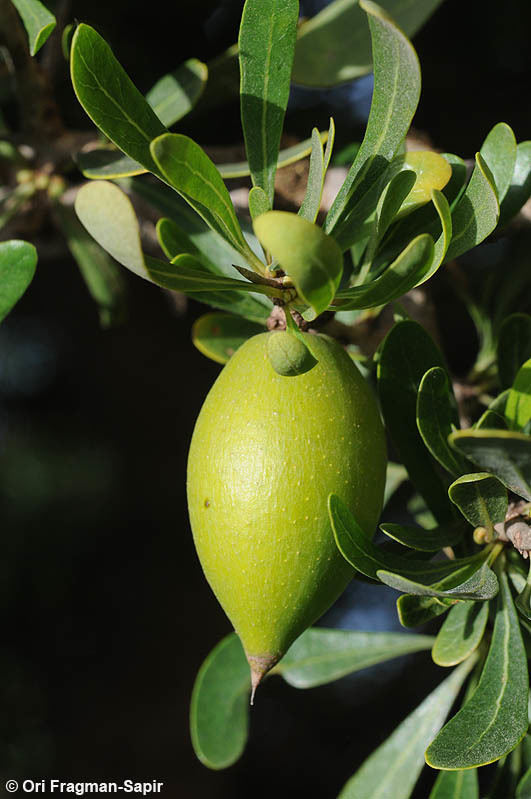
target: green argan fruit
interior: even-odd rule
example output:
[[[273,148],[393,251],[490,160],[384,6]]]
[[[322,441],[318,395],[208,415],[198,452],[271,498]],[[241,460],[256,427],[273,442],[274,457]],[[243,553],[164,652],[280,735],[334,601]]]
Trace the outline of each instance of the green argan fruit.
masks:
[[[293,641],[331,606],[352,578],[354,572],[336,548],[327,511],[327,497],[333,491],[349,505],[368,537],[372,535],[381,510],[385,478],[386,456],[384,435],[375,400],[352,360],[336,341],[324,335],[303,334],[318,364],[303,374],[283,376],[274,371],[268,356],[268,345],[272,332],[252,337],[240,347],[222,371],[205,400],[194,430],[188,461],[188,503],[195,544],[205,575],[241,640],[251,667],[253,689],[287,650]]]

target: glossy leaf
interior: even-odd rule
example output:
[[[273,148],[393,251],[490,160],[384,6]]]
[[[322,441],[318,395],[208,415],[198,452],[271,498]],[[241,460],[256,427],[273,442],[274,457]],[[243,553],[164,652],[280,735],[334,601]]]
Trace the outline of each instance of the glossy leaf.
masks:
[[[493,762],[508,753],[523,739],[528,727],[527,709],[529,688],[526,655],[513,602],[506,575],[500,573],[500,593],[490,648],[477,689],[469,700],[441,731],[426,752],[426,760],[431,767],[450,770],[484,765]]]
[[[304,689],[324,684],[373,665],[402,655],[430,649],[435,640],[430,636],[409,635],[404,633],[374,632],[363,632],[317,628],[311,628],[304,633],[292,646],[273,671],[295,688]]]
[[[433,239],[427,234],[422,234],[411,242],[392,264],[385,271],[381,276],[370,282],[363,285],[341,290],[337,294],[338,304],[341,310],[360,309],[380,306],[399,298],[421,281],[432,263],[434,251]]]
[[[318,87],[333,86],[359,77],[372,71],[371,43],[365,16],[358,4],[358,0],[336,0],[325,7],[317,14],[301,24],[296,45],[292,77],[293,81],[302,85]],[[405,4],[399,0],[382,0],[381,4],[409,38],[420,28],[441,2],[443,0],[414,0]]]
[[[513,132],[508,124],[500,122],[494,126],[487,136],[481,148],[480,152],[492,174],[497,191],[499,203],[502,202],[511,184],[515,166],[517,143]]]
[[[230,314],[220,313],[210,313],[197,318],[192,327],[192,340],[197,349],[210,359],[218,363],[225,364],[239,347],[250,337],[264,331],[264,327]]]
[[[409,799],[416,781],[424,765],[424,750],[442,725],[474,663],[472,658],[456,669],[403,721],[386,741],[374,752],[368,758],[340,792],[338,799],[399,799]]]
[[[516,159],[514,171],[511,181],[511,184],[502,203],[500,213],[500,225],[504,225],[512,219],[520,210],[530,197],[531,193],[531,141],[524,141],[517,145]]]
[[[298,0],[246,0],[241,21],[239,37],[239,53],[241,77],[240,88],[241,117],[246,149],[253,185],[261,187],[265,192],[272,208],[274,193],[274,179],[285,112],[289,96],[291,72],[294,54],[299,8]]]
[[[370,113],[364,138],[351,168],[326,218],[325,230],[341,240],[342,230],[350,224],[348,217],[354,206],[382,174],[401,144],[407,132],[418,103],[420,92],[420,69],[416,53],[409,41],[384,10],[369,0],[360,0],[360,6],[368,15],[372,41],[375,83]]]
[[[53,14],[38,0],[12,0],[13,4],[16,8],[22,20],[28,35],[30,49],[30,53],[33,57],[44,44],[56,26],[56,20]]]
[[[484,472],[465,474],[452,483],[448,491],[450,499],[459,509],[468,522],[474,527],[485,527],[492,537],[495,525],[504,521],[508,507],[508,499],[506,487],[493,475]]]
[[[423,552],[436,552],[445,547],[451,547],[457,544],[462,540],[463,534],[463,526],[459,523],[436,528],[429,530],[417,526],[403,525],[391,523],[380,524],[380,528],[386,535],[404,545]]]
[[[523,431],[529,423],[531,419],[531,357],[521,366],[516,376],[512,387],[509,392],[505,408],[505,416],[509,421],[512,429]]]
[[[0,322],[2,322],[22,296],[32,281],[35,272],[37,261],[37,252],[34,246],[28,242],[17,240],[0,242]]]
[[[217,169],[201,147],[188,137],[178,134],[164,134],[151,143],[151,152],[160,172],[171,186],[191,205],[210,227],[220,235],[248,260],[249,264],[262,266],[245,240],[228,191]]]
[[[126,290],[123,271],[119,265],[113,261],[88,233],[75,216],[74,209],[59,202],[54,205],[54,214],[65,237],[68,247],[78,266],[87,287],[99,310],[100,323],[104,328],[122,322],[126,314],[125,292]]]
[[[166,131],[149,104],[128,77],[104,39],[90,26],[81,23],[74,34],[71,50],[71,74],[74,89],[79,101],[88,115],[102,132],[128,156],[156,175],[160,174],[150,152],[149,146],[151,141]]]
[[[467,769],[469,770],[446,771],[441,771],[438,776],[428,799],[479,799],[479,790],[478,775],[476,769]]]
[[[417,576],[413,579],[385,570],[378,570],[377,575],[381,582],[397,590],[411,595],[436,597],[440,599],[482,600],[490,600],[497,595],[499,588],[495,574],[489,567],[487,563],[482,563],[481,557],[477,556],[466,560],[454,561],[455,570],[434,582],[430,582],[433,578],[429,572]]]
[[[432,652],[432,656],[435,663],[444,667],[454,666],[466,659],[479,645],[483,637],[489,613],[489,606],[487,602],[460,602],[451,609],[438,634]]]
[[[208,70],[205,64],[194,57],[186,61],[173,72],[165,75],[159,79],[147,94],[146,99],[164,126],[169,127],[189,113],[197,102],[204,88],[208,75]]]
[[[435,459],[451,474],[460,475],[467,471],[468,467],[466,459],[462,458],[449,446],[447,439],[454,428],[459,426],[457,407],[449,383],[446,371],[440,367],[433,367],[424,375],[420,384],[417,399],[417,426],[424,442]]]
[[[510,388],[522,364],[531,357],[531,316],[521,313],[514,313],[507,317],[502,324],[498,333],[497,356],[499,377],[502,388]]]
[[[299,297],[310,306],[312,313],[305,314],[305,318],[313,319],[327,308],[335,295],[341,277],[343,266],[343,259],[341,251],[335,241],[324,233],[320,227],[293,213],[278,211],[271,211],[258,217],[254,222],[255,231],[260,241],[272,254],[295,285]]]
[[[422,595],[416,595],[404,594],[397,598],[397,612],[401,625],[407,628],[415,627],[426,624],[441,615],[447,612],[455,603],[455,599],[447,599]]]
[[[440,477],[439,472],[418,431],[416,420],[417,392],[424,374],[433,366],[444,367],[442,355],[430,337],[418,323],[406,319],[395,325],[384,340],[378,364],[378,386],[381,405],[386,426],[415,487],[419,490],[439,523],[443,524],[454,520],[454,514],[447,496],[446,488]]]
[[[221,769],[230,766],[241,756],[246,744],[249,724],[249,695],[251,687],[249,666],[238,637],[232,633],[226,637],[213,649],[200,668],[193,688],[190,711],[190,729],[192,742],[196,755],[203,764],[212,769]]]
[[[469,183],[463,195],[452,212],[453,236],[445,258],[446,261],[454,259],[471,249],[485,239],[496,227],[499,216],[499,203],[493,177],[479,152],[476,156],[476,164]]]
[[[335,493],[329,496],[329,513],[333,532],[336,543],[343,556],[356,570],[373,579],[380,579],[380,571],[413,579],[427,586],[448,576],[452,577],[451,582],[446,588],[451,589],[474,574],[482,565],[486,555],[481,553],[473,557],[456,560],[445,560],[428,562],[393,554],[369,540],[344,502]]]
[[[496,476],[508,489],[531,502],[531,438],[520,433],[481,429],[454,432],[450,437],[450,444],[482,469]]]

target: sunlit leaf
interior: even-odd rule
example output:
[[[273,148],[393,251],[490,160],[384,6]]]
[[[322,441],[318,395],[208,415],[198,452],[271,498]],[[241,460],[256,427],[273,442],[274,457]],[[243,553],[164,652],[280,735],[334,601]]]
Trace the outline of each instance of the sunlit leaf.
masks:
[[[44,44],[56,26],[56,19],[39,0],[11,0],[19,13],[28,35],[30,49],[30,53],[33,57]]]
[[[301,299],[309,305],[313,312],[306,318],[314,318],[328,307],[334,297],[341,277],[343,266],[342,253],[334,240],[325,234],[321,228],[296,214],[279,211],[271,211],[256,218],[254,222],[255,231],[260,241],[273,255],[293,282]]]
[[[198,100],[204,88],[208,75],[208,70],[205,64],[194,57],[186,61],[173,72],[165,75],[159,79],[147,94],[146,99],[163,124],[168,128],[191,111]]]
[[[265,331],[264,327],[230,314],[220,313],[209,313],[198,318],[194,323],[192,329],[192,341],[199,351],[207,357],[218,363],[225,364],[239,347],[250,337]]]
[[[272,208],[274,192],[274,180],[285,111],[289,97],[290,79],[294,53],[299,7],[297,0],[246,0],[242,16],[239,37],[239,54],[241,75],[240,92],[241,117],[246,149],[253,185],[261,187],[265,192]]]
[[[73,86],[79,101],[88,115],[106,136],[112,141],[128,156],[156,175],[160,174],[150,152],[150,142],[166,130],[144,97],[134,85],[115,57],[110,47],[94,29],[85,24],[79,24],[73,38],[71,50],[71,73]]]
[[[492,174],[497,191],[499,203],[503,201],[511,184],[516,161],[517,143],[512,129],[505,123],[498,123],[490,131],[482,145],[480,152]]]

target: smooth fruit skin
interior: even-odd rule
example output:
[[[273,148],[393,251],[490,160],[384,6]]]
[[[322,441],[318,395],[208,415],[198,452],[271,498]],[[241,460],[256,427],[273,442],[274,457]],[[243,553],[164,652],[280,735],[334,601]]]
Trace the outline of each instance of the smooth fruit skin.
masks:
[[[273,333],[264,333],[247,340],[229,360],[206,398],[195,427],[188,460],[188,505],[196,548],[207,579],[241,639],[256,682],[278,661],[297,637],[332,605],[351,579],[354,572],[336,548],[327,511],[327,496],[334,491],[346,502],[369,537],[373,532],[381,512],[386,468],[385,437],[373,395],[348,355],[335,340],[323,335],[305,334],[306,342],[319,363],[308,372],[294,377],[276,374],[267,356],[267,338]]]

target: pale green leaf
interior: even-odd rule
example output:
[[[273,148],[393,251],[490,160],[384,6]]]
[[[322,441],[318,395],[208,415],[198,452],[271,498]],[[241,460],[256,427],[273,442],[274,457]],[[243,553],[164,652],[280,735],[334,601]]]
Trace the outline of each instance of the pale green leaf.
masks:
[[[371,754],[340,792],[338,799],[409,799],[416,781],[424,765],[424,750],[442,725],[475,661],[471,658],[456,669],[403,721],[386,741]]]
[[[28,35],[30,50],[30,54],[34,56],[44,44],[56,26],[56,19],[39,0],[12,0],[13,4],[17,9]]]
[[[468,770],[446,771],[441,771],[438,776],[431,793],[428,799],[479,799],[479,787],[477,770],[473,769]]]
[[[169,127],[189,113],[197,102],[204,88],[208,75],[208,70],[206,65],[197,59],[191,58],[186,61],[173,72],[165,75],[161,78],[157,82],[146,95],[146,99],[164,126]]]
[[[0,242],[0,322],[2,322],[27,289],[33,278],[37,262],[37,252],[34,246],[27,242],[19,240]]]
[[[448,489],[450,499],[460,510],[463,515],[473,527],[484,527],[493,535],[495,525],[504,521],[508,506],[508,499],[506,487],[493,475],[486,473],[470,473],[459,477]]]
[[[310,318],[314,318],[328,307],[334,297],[341,277],[343,266],[342,253],[334,240],[325,234],[321,228],[296,214],[279,211],[271,211],[255,219],[254,226],[256,234],[263,245],[275,258],[293,282],[301,299],[309,305],[313,312]]]
[[[481,147],[480,152],[492,174],[497,191],[500,204],[506,195],[512,181],[516,161],[517,143],[513,132],[509,125],[500,122],[494,126],[487,136]]]

